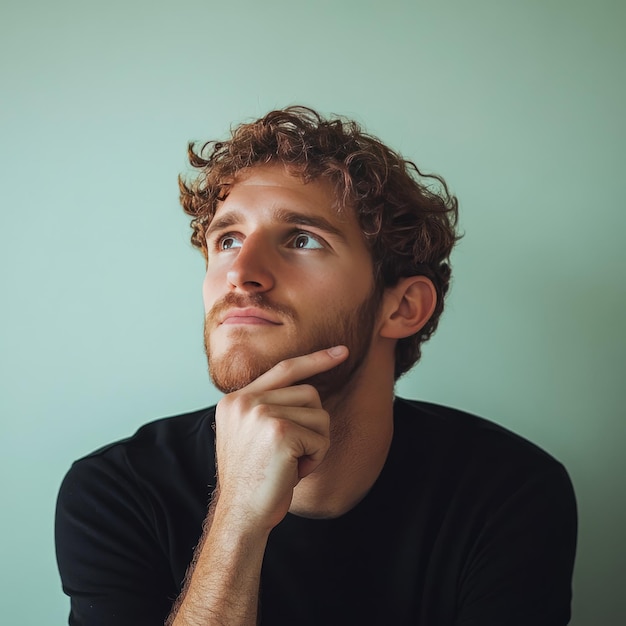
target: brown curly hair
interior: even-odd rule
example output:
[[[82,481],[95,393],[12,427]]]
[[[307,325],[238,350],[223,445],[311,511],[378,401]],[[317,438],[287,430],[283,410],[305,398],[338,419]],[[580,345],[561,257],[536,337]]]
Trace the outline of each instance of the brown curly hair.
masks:
[[[310,108],[293,106],[271,112],[257,120],[234,127],[229,140],[207,142],[196,152],[193,142],[187,147],[190,164],[201,171],[190,183],[179,177],[182,208],[192,219],[192,244],[201,249],[206,258],[205,232],[220,202],[225,199],[236,176],[241,170],[260,164],[282,163],[305,181],[323,178],[334,186],[339,207],[354,207],[373,258],[375,284],[379,297],[386,287],[395,285],[400,278],[423,274],[433,282],[437,293],[436,309],[426,325],[415,335],[398,340],[394,364],[396,379],[409,370],[420,357],[420,346],[436,329],[450,282],[449,256],[459,236],[456,230],[458,203],[440,176],[423,174],[413,162],[407,160],[361,129],[357,123],[340,117],[326,119]]]

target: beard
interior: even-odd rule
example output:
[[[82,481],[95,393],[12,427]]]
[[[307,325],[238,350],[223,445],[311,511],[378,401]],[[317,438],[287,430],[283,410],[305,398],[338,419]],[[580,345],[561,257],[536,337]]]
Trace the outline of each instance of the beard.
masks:
[[[300,382],[313,385],[317,390],[322,401],[347,389],[369,352],[381,299],[378,292],[374,291],[354,309],[336,309],[321,307],[324,311],[308,330],[301,328],[296,311],[287,306],[273,303],[263,294],[246,295],[230,293],[214,305],[206,316],[204,330],[204,343],[209,365],[209,372],[214,385],[224,393],[230,393],[246,386],[283,360],[307,354],[341,344],[348,346],[349,354],[346,360],[328,371],[320,373]],[[249,328],[235,328],[229,331],[229,347],[224,353],[216,354],[211,348],[210,334],[218,326],[221,315],[232,307],[257,307],[272,313],[284,320],[284,335],[279,342],[266,349],[261,349],[255,345],[253,333]]]

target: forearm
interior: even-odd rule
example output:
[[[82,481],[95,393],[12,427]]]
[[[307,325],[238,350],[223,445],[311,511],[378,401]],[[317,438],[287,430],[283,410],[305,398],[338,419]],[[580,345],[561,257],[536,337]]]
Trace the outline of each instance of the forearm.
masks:
[[[217,505],[210,511],[202,541],[198,547],[182,593],[167,622],[167,626],[255,626],[257,622],[258,600],[261,568],[268,536],[268,532],[260,532],[234,520]]]
[[[280,362],[245,387],[224,397],[217,406],[215,424],[219,490],[210,508],[201,543],[197,549],[182,592],[167,622],[167,626],[256,626],[261,570],[269,533],[286,516],[292,500],[294,488],[302,478],[313,472],[324,459],[330,444],[330,417],[323,407],[316,389],[309,385],[296,383],[336,366],[348,356],[348,350],[341,345],[331,350],[323,350]]]

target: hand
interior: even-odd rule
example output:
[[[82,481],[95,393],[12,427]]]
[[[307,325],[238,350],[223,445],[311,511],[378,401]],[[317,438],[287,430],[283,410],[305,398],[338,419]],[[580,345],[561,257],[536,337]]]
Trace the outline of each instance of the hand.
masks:
[[[339,365],[348,356],[348,350],[344,345],[282,361],[247,386],[226,396],[219,402],[216,412],[216,430],[219,495],[217,508],[234,523],[258,531],[268,532],[284,518],[291,503],[294,488],[300,480],[315,470],[326,456],[330,443],[328,413],[323,409],[317,390],[311,385],[295,383]]]

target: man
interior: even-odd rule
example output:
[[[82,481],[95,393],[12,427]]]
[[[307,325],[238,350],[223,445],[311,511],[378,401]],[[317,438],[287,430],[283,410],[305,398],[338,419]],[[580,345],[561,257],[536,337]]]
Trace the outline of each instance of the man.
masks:
[[[216,407],[155,422],[128,438],[76,462],[62,485],[57,512],[57,553],[65,591],[72,597],[70,624],[223,625],[339,625],[354,624],[444,626],[557,626],[569,623],[576,517],[572,488],[563,466],[533,445],[486,420],[439,406],[394,398],[394,382],[420,358],[420,345],[436,328],[450,279],[449,256],[456,239],[457,204],[440,177],[422,177],[416,167],[350,122],[324,119],[311,110],[292,106],[235,129],[229,141],[208,143],[198,155],[190,145],[190,162],[200,171],[196,181],[180,183],[183,208],[192,216],[192,242],[204,252],[207,269],[203,292],[206,311],[205,342],[212,380],[225,395]]]

